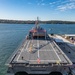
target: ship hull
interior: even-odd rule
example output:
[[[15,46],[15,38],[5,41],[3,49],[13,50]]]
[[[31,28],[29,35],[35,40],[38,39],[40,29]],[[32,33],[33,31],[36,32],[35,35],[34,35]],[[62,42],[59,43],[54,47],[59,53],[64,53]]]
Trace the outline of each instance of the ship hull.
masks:
[[[13,68],[14,74],[12,73],[8,73],[8,75],[19,75],[16,73],[24,72],[26,74],[51,74],[52,72],[56,73],[54,72],[59,73],[61,73],[63,75],[64,75],[65,72],[65,75],[68,71],[68,69],[69,68],[60,66],[58,66],[60,67],[56,66],[52,67],[54,66],[50,67],[27,67],[19,66],[21,67],[17,66],[19,67],[16,66],[14,67]],[[11,70],[12,71],[10,67],[9,70]],[[58,75],[59,75],[59,74],[58,74]]]

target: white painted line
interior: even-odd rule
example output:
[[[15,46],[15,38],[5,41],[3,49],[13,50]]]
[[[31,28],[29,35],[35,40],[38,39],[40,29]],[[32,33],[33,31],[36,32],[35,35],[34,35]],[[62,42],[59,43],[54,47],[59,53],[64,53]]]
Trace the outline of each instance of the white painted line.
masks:
[[[21,50],[20,54],[18,55],[17,60],[17,62],[19,58],[24,49],[25,45],[26,47],[27,42],[26,40],[26,42],[22,49]]]
[[[54,51],[52,50],[39,50],[42,51]],[[57,49],[56,51],[58,51]]]
[[[39,60],[42,61],[54,61],[55,62],[60,60]],[[38,61],[36,60],[28,60],[31,61]]]
[[[51,42],[50,44],[53,49],[59,60],[60,62],[61,60],[56,51],[52,45]]]
[[[30,41],[27,43],[26,49],[27,51]]]
[[[44,61],[55,62],[60,61],[58,60],[41,60],[39,61]],[[35,60],[26,60],[29,61],[37,61],[37,59]],[[22,61],[26,62],[24,60],[20,60],[17,62]]]
[[[39,40],[37,40],[37,44],[38,50],[38,59],[39,57]]]
[[[40,57],[39,54],[39,49],[38,52],[38,59]]]

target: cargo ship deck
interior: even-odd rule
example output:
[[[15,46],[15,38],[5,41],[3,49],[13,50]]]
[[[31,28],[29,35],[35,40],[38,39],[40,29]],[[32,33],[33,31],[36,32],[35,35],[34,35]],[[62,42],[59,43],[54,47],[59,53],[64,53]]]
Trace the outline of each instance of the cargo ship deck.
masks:
[[[72,62],[66,55],[54,39],[50,37],[45,29],[41,28],[38,24],[38,19],[37,17],[36,25],[35,27],[31,29],[21,45],[20,46],[12,55],[9,60],[8,64],[6,65],[8,65],[8,69],[7,73],[12,75],[16,74],[14,75],[19,75],[17,74],[21,75],[18,73],[23,73],[24,71],[24,75],[29,74],[48,74],[53,73],[52,75],[56,73],[58,75],[62,75],[62,74],[64,75],[65,71],[65,70],[64,70],[66,66],[66,71],[69,74],[68,72],[70,72],[69,67],[70,65],[71,67],[73,63]]]
[[[49,38],[42,40],[41,39],[39,40],[33,39],[35,40],[28,40],[30,39],[26,40],[25,41],[22,45],[18,50],[18,51],[13,58],[11,63],[22,63],[35,64],[39,64],[37,63],[42,64],[50,64],[48,63],[53,64],[58,64],[59,63],[64,65],[64,64],[68,65],[66,64],[71,64],[71,62],[67,57],[58,46],[52,39]]]

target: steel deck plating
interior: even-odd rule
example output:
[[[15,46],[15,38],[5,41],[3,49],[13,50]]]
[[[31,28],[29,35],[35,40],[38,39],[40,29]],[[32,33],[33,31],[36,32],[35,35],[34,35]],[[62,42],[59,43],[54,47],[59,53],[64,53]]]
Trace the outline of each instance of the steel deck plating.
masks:
[[[41,39],[39,40],[33,39],[35,40],[25,40],[25,41],[19,49],[18,52],[17,52],[15,57],[13,58],[12,63],[25,63],[34,64],[38,64],[38,58],[40,62],[40,64],[42,64],[55,63],[59,64],[57,63],[64,64],[71,64],[71,62],[68,58],[62,51],[59,47],[54,41],[50,39],[42,40]]]

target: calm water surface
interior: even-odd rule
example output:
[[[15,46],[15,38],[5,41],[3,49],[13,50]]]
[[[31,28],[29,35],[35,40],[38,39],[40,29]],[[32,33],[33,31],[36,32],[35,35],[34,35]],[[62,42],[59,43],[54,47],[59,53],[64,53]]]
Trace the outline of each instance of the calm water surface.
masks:
[[[16,51],[15,50],[19,45],[25,37],[30,29],[35,25],[33,24],[0,24],[0,75],[5,75],[7,70],[7,67],[5,65],[6,62],[9,57],[11,56],[12,52]],[[70,25],[66,24],[42,24],[41,26],[46,29],[48,33],[63,34],[75,34],[75,24],[71,25],[70,23]]]

